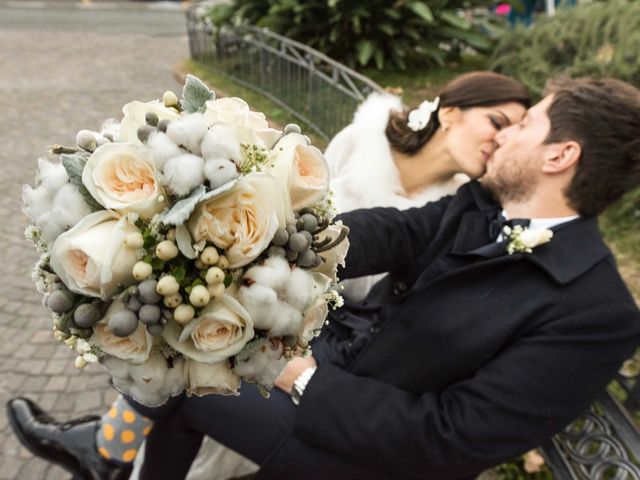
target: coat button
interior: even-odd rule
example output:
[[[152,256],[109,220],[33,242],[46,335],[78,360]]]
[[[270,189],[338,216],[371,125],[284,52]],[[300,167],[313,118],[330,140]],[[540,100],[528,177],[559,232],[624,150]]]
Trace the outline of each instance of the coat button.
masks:
[[[369,332],[373,334],[374,334],[378,332],[380,328],[379,325],[373,325],[369,328]]]
[[[399,281],[394,283],[393,293],[398,296],[399,296],[405,293],[407,289],[408,288],[406,283],[402,281]]]

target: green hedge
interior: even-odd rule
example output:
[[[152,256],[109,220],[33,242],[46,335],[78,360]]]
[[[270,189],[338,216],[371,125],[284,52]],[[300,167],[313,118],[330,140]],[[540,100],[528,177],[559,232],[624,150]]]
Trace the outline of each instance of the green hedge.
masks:
[[[499,34],[503,31],[500,20],[490,15],[470,15],[471,8],[493,4],[491,0],[398,0],[391,2],[387,0],[370,0],[365,2],[358,0],[232,0],[227,4],[214,6],[208,15],[216,25],[252,24],[266,27],[273,31],[306,44],[352,67],[398,68],[403,69],[420,65],[443,65],[459,58],[461,53],[470,47],[475,50],[490,53]]]
[[[521,81],[537,96],[541,95],[546,79],[559,74],[575,77],[582,76],[612,76],[640,86],[640,1],[612,0],[610,1],[579,4],[575,7],[560,8],[554,17],[540,16],[530,29],[520,26],[503,35],[491,58],[491,69],[515,77]]]

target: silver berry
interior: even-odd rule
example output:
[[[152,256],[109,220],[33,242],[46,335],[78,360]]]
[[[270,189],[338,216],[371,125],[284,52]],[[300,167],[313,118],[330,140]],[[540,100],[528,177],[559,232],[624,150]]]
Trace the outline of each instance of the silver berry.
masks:
[[[140,309],[142,307],[143,303],[136,295],[131,295],[127,301],[126,306],[126,308],[132,311],[137,313]]]
[[[142,302],[149,304],[154,304],[160,301],[163,297],[156,290],[158,282],[154,279],[148,279],[138,284],[138,296]]]
[[[85,328],[89,328],[96,324],[100,319],[100,312],[98,308],[94,305],[90,303],[86,303],[77,307],[74,313],[73,319],[76,324],[80,327]]]
[[[47,305],[49,309],[56,313],[64,313],[69,311],[73,306],[73,300],[72,296],[68,291],[62,290],[57,290],[52,292],[49,296],[47,301]]]
[[[161,310],[159,306],[150,304],[148,304],[141,307],[138,313],[138,317],[143,323],[148,325],[158,323],[161,317]]]
[[[289,233],[286,229],[282,228],[278,228],[276,231],[272,240],[272,243],[277,246],[281,247],[286,245],[289,239]]]
[[[316,261],[316,253],[310,249],[307,249],[299,254],[296,262],[300,267],[304,267],[308,268],[313,266]]]
[[[308,213],[301,215],[301,219],[303,223],[302,229],[310,233],[314,233],[318,226],[318,219],[313,215]]]
[[[310,243],[306,236],[300,232],[296,232],[290,236],[288,244],[288,248],[292,251],[300,253],[308,248]]]
[[[134,333],[138,326],[138,319],[136,314],[127,309],[123,309],[111,315],[108,319],[107,324],[110,331],[115,335],[119,337],[125,337]]]

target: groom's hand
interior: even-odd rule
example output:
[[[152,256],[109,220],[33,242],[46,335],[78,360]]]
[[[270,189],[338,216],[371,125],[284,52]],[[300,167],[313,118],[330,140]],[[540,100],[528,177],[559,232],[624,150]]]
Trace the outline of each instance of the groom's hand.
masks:
[[[307,357],[296,357],[289,361],[278,377],[276,379],[274,383],[277,387],[289,394],[291,394],[294,382],[303,371],[307,368],[317,366],[317,362],[312,355]]]

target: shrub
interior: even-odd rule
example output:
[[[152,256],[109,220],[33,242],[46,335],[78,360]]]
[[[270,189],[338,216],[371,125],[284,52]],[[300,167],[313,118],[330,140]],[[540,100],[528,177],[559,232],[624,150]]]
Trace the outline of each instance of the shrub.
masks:
[[[600,77],[609,76],[618,78],[640,86],[640,2],[625,0],[611,0],[611,1],[580,4],[575,7],[560,8],[554,17],[539,17],[531,29],[520,26],[505,34],[494,51],[490,63],[493,70],[515,77],[525,84],[535,96],[541,96],[546,79],[560,74],[572,77],[587,76]]]
[[[357,0],[231,0],[228,4],[214,6],[208,15],[217,26],[228,25],[250,24],[266,27],[275,32],[306,44],[349,66],[374,66],[378,69],[389,67],[404,69],[409,65],[441,65],[459,58],[461,52],[469,48],[488,53],[495,43],[494,39],[501,30],[498,19],[489,15],[471,15],[469,8],[494,3],[487,0],[428,0],[424,1],[404,0],[371,0],[364,2]]]

